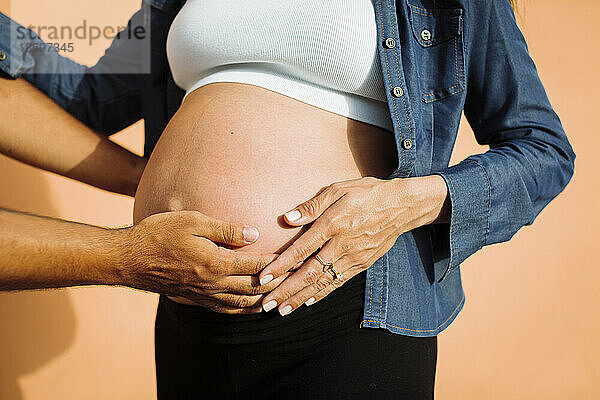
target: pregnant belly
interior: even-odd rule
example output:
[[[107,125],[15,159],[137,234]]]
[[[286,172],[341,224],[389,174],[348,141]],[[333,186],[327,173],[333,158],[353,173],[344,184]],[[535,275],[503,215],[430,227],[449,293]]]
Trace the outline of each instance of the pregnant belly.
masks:
[[[307,227],[290,227],[284,222],[282,214],[312,197],[322,188],[334,182],[366,176],[384,178],[390,175],[397,165],[397,154],[393,134],[383,129],[338,115],[256,86],[237,83],[212,83],[196,90],[187,97],[161,136],[148,162],[135,196],[134,217],[135,224],[148,215],[166,211],[195,210],[215,218],[251,225],[259,228],[260,236],[253,244],[235,249],[241,251],[280,253],[305,231]]]

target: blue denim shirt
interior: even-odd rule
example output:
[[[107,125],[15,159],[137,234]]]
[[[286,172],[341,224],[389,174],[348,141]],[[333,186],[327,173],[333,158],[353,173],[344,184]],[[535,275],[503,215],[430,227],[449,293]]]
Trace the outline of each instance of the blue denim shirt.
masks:
[[[459,313],[464,302],[459,265],[468,257],[484,246],[509,240],[521,227],[531,224],[544,207],[565,188],[573,174],[575,155],[558,117],[550,103],[508,0],[373,0],[378,34],[378,50],[399,157],[397,167],[389,179],[437,174],[443,177],[448,187],[451,201],[450,223],[422,226],[398,237],[393,247],[367,270],[363,320],[360,327],[383,328],[395,333],[416,336],[433,336],[445,329]],[[147,18],[152,23],[151,74],[101,73],[117,63],[135,63],[141,51],[116,41],[94,67],[85,67],[55,53],[22,52],[22,43],[10,42],[8,34],[18,26],[0,14],[0,68],[13,77],[22,75],[77,118],[100,132],[112,134],[143,118],[146,123],[146,154],[150,154],[162,131],[179,106],[184,93],[174,83],[167,64],[165,44],[169,26],[185,0],[144,0],[140,11],[133,16],[131,23]],[[489,150],[468,157],[456,165],[448,166],[463,110],[479,144],[489,146]],[[43,75],[35,71],[56,71]]]

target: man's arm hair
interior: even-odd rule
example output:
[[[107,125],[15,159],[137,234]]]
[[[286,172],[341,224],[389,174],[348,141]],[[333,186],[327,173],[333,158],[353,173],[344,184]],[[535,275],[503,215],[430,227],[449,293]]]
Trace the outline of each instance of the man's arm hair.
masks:
[[[122,243],[122,236],[126,234],[124,229],[106,229],[83,224],[0,209],[0,291],[51,288],[97,284],[106,285],[118,284],[117,266],[121,264],[122,253],[119,249]]]

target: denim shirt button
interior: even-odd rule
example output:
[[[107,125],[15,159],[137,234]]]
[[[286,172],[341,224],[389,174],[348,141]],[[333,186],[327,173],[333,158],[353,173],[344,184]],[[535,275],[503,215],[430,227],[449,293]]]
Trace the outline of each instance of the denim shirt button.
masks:
[[[412,141],[410,138],[406,138],[402,140],[401,145],[404,150],[408,150],[412,148]]]
[[[428,41],[431,39],[431,35],[432,36],[430,31],[426,29],[425,29],[421,32],[421,36],[424,41]]]
[[[394,39],[392,38],[387,38],[384,43],[386,48],[391,49],[395,48],[396,47],[396,43]]]
[[[0,61],[4,61],[6,58],[6,54],[4,52],[0,51]]]
[[[393,88],[392,93],[394,97],[402,97],[404,93],[402,87],[401,87],[398,86]]]

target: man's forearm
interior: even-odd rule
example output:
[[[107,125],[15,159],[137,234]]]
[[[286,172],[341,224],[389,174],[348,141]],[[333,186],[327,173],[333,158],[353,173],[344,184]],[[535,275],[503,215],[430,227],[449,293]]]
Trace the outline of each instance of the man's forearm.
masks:
[[[118,269],[122,261],[124,238],[127,234],[125,229],[108,229],[0,209],[0,291],[48,288],[98,284],[103,285],[120,285]]]
[[[0,153],[34,166],[72,178],[109,191],[133,196],[145,165],[145,159],[130,152],[98,134],[67,113],[41,92],[22,79],[10,80],[0,78],[0,113],[3,117],[3,122],[0,126]]]

